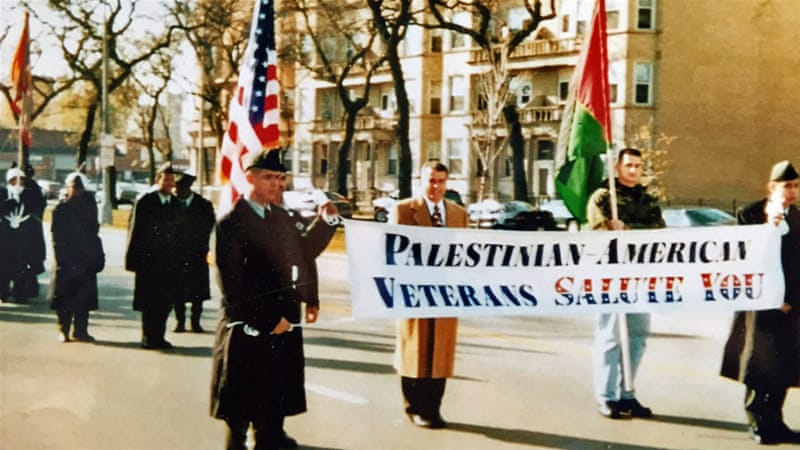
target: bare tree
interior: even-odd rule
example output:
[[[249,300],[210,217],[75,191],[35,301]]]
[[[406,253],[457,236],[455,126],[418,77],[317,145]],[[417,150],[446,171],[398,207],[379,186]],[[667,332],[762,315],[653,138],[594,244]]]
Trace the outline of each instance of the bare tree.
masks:
[[[51,0],[48,4],[49,8],[43,9],[39,2],[29,1],[24,3],[56,39],[71,74],[72,83],[86,83],[90,87],[86,91],[90,99],[86,112],[84,128],[78,146],[76,158],[79,165],[85,162],[94,131],[103,88],[103,44],[105,39],[109,65],[107,80],[107,91],[109,95],[124,84],[136,66],[146,61],[159,51],[171,45],[175,26],[169,22],[165,23],[163,15],[149,16],[136,10],[140,3],[117,0]]]
[[[338,150],[337,167],[335,174],[336,183],[335,190],[344,196],[348,195],[347,179],[349,155],[352,149],[358,115],[369,103],[372,76],[385,62],[386,56],[376,51],[377,34],[372,25],[371,15],[365,16],[361,9],[354,8],[337,0],[322,1],[290,0],[284,3],[284,8],[291,8],[303,18],[303,32],[295,35],[298,39],[286,41],[293,48],[284,50],[281,54],[294,55],[293,59],[314,74],[316,78],[327,81],[334,86],[338,97],[344,109],[343,121],[345,126],[341,145]],[[360,92],[356,93],[352,86],[347,86],[346,82],[355,72],[364,78],[364,82],[359,86]],[[308,40],[313,46],[314,58],[310,58],[305,47]]]
[[[412,18],[412,0],[366,0],[372,13],[374,25],[383,44],[386,58],[389,65],[393,80],[398,113],[397,136],[399,145],[398,172],[398,188],[400,198],[410,197],[412,193],[411,182],[412,163],[410,145],[410,103],[400,57],[400,47]]]
[[[475,45],[482,49],[488,62],[488,70],[477,79],[482,109],[473,112],[474,122],[469,124],[472,146],[480,161],[481,172],[478,200],[485,198],[488,189],[493,190],[495,158],[502,153],[509,142],[508,135],[501,139],[497,130],[503,126],[504,118],[518,121],[507,124],[512,133],[520,133],[511,142],[515,162],[522,162],[524,151],[518,120],[518,114],[504,114],[511,96],[509,88],[513,76],[508,67],[508,59],[517,47],[536,31],[541,22],[557,17],[555,0],[549,0],[549,12],[543,13],[543,0],[521,0],[514,2],[498,0],[472,1],[426,0],[432,22],[422,22],[423,26],[449,30],[469,36]],[[528,14],[528,19],[523,21],[520,29],[511,30],[505,20],[509,8],[523,6]],[[514,170],[515,198],[520,190],[527,193],[524,170]],[[460,24],[453,19],[458,12],[468,13],[472,20],[470,24]],[[475,121],[482,125],[480,132],[475,126]],[[488,192],[492,197],[495,192]]]
[[[193,94],[201,100],[200,128],[204,129],[208,126],[216,141],[216,147],[220,148],[227,128],[228,120],[229,95],[238,78],[238,71],[246,51],[253,6],[252,0],[179,0],[171,3],[168,13],[182,32],[182,36],[190,45],[198,62],[201,80],[197,89]],[[202,151],[199,157],[205,162],[205,145],[201,142],[199,147]],[[207,173],[202,178],[207,180]]]
[[[135,74],[133,81],[137,88],[136,92],[147,99],[138,109],[138,115],[142,137],[142,142],[148,153],[148,173],[150,181],[155,179],[155,152],[159,151],[167,161],[171,161],[173,157],[169,136],[169,127],[167,126],[168,114],[164,106],[164,95],[173,75],[173,63],[174,52],[165,50],[157,53],[142,68],[143,70]],[[166,136],[164,148],[157,142],[156,135],[157,122],[160,122],[161,128]],[[140,99],[138,97],[135,104],[139,104]]]

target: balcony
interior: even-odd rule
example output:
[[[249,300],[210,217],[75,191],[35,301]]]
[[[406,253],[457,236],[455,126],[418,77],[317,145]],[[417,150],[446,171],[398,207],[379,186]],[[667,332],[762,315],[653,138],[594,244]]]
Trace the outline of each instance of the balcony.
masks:
[[[393,118],[384,118],[367,115],[357,117],[355,125],[356,131],[371,131],[376,130],[384,131],[394,129],[397,120]],[[312,132],[319,133],[340,132],[344,131],[345,125],[344,120],[338,119],[336,120],[315,120],[313,127]]]
[[[559,105],[551,105],[547,106],[530,106],[519,109],[519,117],[522,127],[535,125],[554,124],[560,122],[563,114],[563,106]],[[480,114],[472,113],[472,123],[474,128],[484,128],[488,125],[484,114]]]
[[[522,61],[538,57],[561,56],[580,52],[582,37],[572,37],[574,38],[556,39],[538,39],[520,44],[509,57],[509,61]],[[470,64],[484,64],[489,62],[486,54],[481,48],[471,49],[470,60]]]

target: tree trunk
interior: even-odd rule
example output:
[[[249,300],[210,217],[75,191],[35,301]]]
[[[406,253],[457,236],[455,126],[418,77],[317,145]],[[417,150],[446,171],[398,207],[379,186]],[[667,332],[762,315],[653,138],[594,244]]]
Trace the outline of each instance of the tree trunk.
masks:
[[[76,157],[77,167],[79,167],[86,162],[87,158],[89,143],[91,139],[95,121],[97,109],[99,108],[99,102],[95,101],[87,107],[86,119],[84,129],[82,133],[76,153]]]
[[[341,145],[338,150],[338,156],[336,174],[336,182],[335,191],[348,198],[347,175],[349,171],[348,163],[350,151],[353,146],[353,139],[355,132],[355,127],[357,116],[357,109],[356,112],[347,111],[345,115],[345,131]]]
[[[397,127],[396,131],[399,145],[398,180],[399,198],[405,198],[411,197],[412,193],[411,179],[412,175],[412,163],[409,134],[410,132],[410,105],[400,58],[396,46],[388,50],[389,57],[388,59],[393,79],[397,104],[398,118]]]
[[[518,112],[514,105],[507,105],[503,111],[509,130],[509,144],[512,150],[512,168],[513,174],[514,200],[528,201],[528,188],[526,180],[524,164],[525,158],[524,140]]]

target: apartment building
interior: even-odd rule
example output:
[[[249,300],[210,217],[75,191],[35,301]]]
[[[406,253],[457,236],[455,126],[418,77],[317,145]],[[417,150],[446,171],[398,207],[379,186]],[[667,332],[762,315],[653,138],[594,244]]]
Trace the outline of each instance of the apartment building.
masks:
[[[761,194],[769,166],[779,159],[798,159],[794,122],[800,90],[800,58],[796,58],[792,48],[800,33],[800,2],[793,0],[606,0],[613,137],[615,147],[632,146],[661,149],[668,168],[660,180],[673,203],[696,204],[701,203],[730,209]],[[403,68],[411,104],[411,142],[414,176],[421,162],[436,157],[451,167],[451,186],[469,201],[476,200],[479,162],[471,147],[472,134],[486,131],[476,113],[481,107],[479,80],[488,67],[486,53],[470,44],[469,38],[452,32],[411,27],[403,44]],[[554,160],[562,114],[584,33],[590,21],[594,0],[559,0],[556,19],[545,21],[508,59],[514,101],[520,113],[525,144],[525,170],[530,201],[555,197],[553,178],[560,161]],[[292,111],[282,126],[295,188],[332,188],[338,150],[343,133],[342,108],[333,86],[295,65],[283,86],[291,86],[284,96]],[[369,106],[360,112],[354,146],[349,156],[348,193],[363,205],[380,193],[397,187],[398,153],[395,132],[395,103],[390,73],[382,72],[373,77]],[[500,200],[510,198],[513,191],[510,147],[494,160],[492,190]],[[521,8],[509,8],[505,22],[511,30],[520,27],[527,13]],[[347,83],[356,91],[365,79],[356,73]],[[501,138],[506,131],[501,126],[496,131]]]

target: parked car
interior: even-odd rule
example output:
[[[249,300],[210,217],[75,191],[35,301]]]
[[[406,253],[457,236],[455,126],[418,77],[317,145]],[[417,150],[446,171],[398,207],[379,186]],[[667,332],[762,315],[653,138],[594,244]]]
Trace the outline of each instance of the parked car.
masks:
[[[546,201],[539,205],[539,209],[551,212],[559,229],[570,229],[571,226],[577,226],[577,220],[569,211],[561,198]]]
[[[309,218],[315,216],[317,213],[318,206],[309,192],[301,191],[285,191],[283,194],[283,202],[286,208],[295,211],[303,217]]]
[[[662,210],[662,215],[668,227],[691,227],[706,226],[733,225],[737,224],[737,219],[732,215],[720,209],[708,207],[688,207],[686,208],[666,208]]]
[[[41,189],[42,194],[46,200],[57,199],[59,198],[59,194],[64,184],[56,181],[41,179],[35,179]]]
[[[308,218],[315,216],[317,213],[319,204],[315,200],[313,191],[285,191],[283,194],[283,201],[286,208],[297,212],[302,216]],[[325,196],[336,205],[341,216],[345,218],[352,218],[354,210],[352,202],[345,197],[335,192],[324,192]]]
[[[375,221],[384,223],[388,221],[389,216],[395,205],[399,197],[399,191],[396,190],[390,193],[385,193],[385,195],[375,199],[372,202],[374,218]]]
[[[551,231],[558,230],[555,219],[550,211],[533,209],[535,210],[521,210],[506,218],[501,222],[496,222],[494,226],[495,229],[530,231]]]
[[[354,212],[354,208],[353,204],[349,199],[342,195],[336,192],[331,192],[329,191],[324,193],[334,204],[337,208],[341,217],[351,219]]]
[[[125,181],[119,181],[116,186],[116,192],[118,204],[134,204],[139,198],[147,193],[151,187],[150,185],[144,183]]]
[[[486,199],[469,205],[468,205],[467,210],[468,216],[470,221],[477,224],[480,227],[486,227],[491,228],[496,221],[499,215],[503,212],[504,206],[503,204],[493,199]]]

